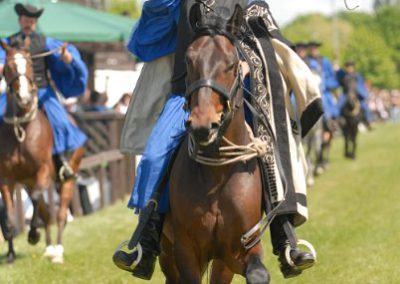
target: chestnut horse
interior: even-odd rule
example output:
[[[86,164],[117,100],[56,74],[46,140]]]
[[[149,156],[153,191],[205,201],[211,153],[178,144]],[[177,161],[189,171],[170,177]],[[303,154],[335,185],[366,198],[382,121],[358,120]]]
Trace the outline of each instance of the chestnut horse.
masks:
[[[13,237],[15,233],[15,215],[13,201],[14,188],[17,183],[24,184],[33,204],[33,214],[28,235],[28,243],[35,244],[41,239],[38,230],[38,216],[44,221],[46,236],[46,256],[51,257],[53,262],[63,262],[62,233],[65,227],[68,207],[72,198],[75,185],[74,179],[60,183],[60,205],[57,215],[58,231],[57,246],[51,246],[50,227],[50,213],[43,199],[43,193],[50,189],[55,178],[55,173],[52,156],[53,142],[52,129],[44,113],[38,107],[38,100],[35,83],[34,84],[32,62],[29,52],[30,41],[28,36],[22,49],[13,48],[0,40],[1,45],[6,51],[6,62],[4,68],[4,77],[7,83],[7,90],[6,95],[7,103],[4,121],[0,126],[0,189],[6,208],[7,219],[5,231],[7,232],[5,237],[9,245],[6,262],[13,263],[15,256],[13,245]],[[77,172],[84,152],[83,148],[79,148],[71,155],[70,164],[74,171]]]
[[[269,275],[262,262],[262,246],[260,242],[249,249],[245,249],[240,238],[262,219],[262,184],[259,166],[256,158],[218,166],[211,166],[193,159],[196,153],[189,154],[188,147],[203,154],[205,159],[216,157],[220,157],[219,144],[226,147],[228,139],[233,144],[244,146],[251,142],[251,135],[246,125],[244,113],[243,99],[241,62],[236,47],[235,33],[239,30],[243,19],[243,13],[240,6],[236,6],[235,12],[222,30],[210,26],[199,33],[186,52],[188,89],[187,93],[188,105],[191,113],[187,123],[189,134],[185,139],[177,154],[170,176],[170,212],[166,217],[161,245],[160,263],[168,283],[201,283],[202,277],[210,261],[214,259],[211,283],[230,283],[235,273],[243,275],[249,283],[269,283]],[[191,15],[192,23],[197,23],[197,29],[202,13],[194,11]]]

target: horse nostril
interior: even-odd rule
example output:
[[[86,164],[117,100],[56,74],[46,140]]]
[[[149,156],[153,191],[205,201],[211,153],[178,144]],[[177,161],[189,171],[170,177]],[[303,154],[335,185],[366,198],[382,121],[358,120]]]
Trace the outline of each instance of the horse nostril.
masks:
[[[217,122],[213,122],[212,124],[211,122],[211,128],[209,129],[214,130],[215,130],[219,129],[220,125],[221,124]]]
[[[200,127],[202,128],[197,128],[192,131],[196,141],[200,142],[205,141],[207,141],[209,137],[210,131],[210,129],[208,128]]]
[[[191,120],[189,119],[185,121],[185,127],[188,131],[192,130]]]

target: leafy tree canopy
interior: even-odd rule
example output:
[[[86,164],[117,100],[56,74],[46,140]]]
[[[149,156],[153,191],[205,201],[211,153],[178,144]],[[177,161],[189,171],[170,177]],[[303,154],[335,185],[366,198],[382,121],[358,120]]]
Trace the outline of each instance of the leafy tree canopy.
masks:
[[[335,19],[318,14],[312,14],[299,17],[285,27],[282,31],[288,39],[295,42],[302,41],[317,40],[323,43],[321,47],[321,53],[329,58],[333,59],[334,51],[334,35],[333,30],[336,26],[336,37],[339,43],[339,62],[342,66],[346,60],[351,60],[355,61],[359,70],[365,76],[376,86],[389,88],[400,87],[400,20],[400,8],[394,7],[381,8],[376,15],[354,12],[345,12],[339,13]]]
[[[135,19],[139,18],[140,14],[140,6],[136,0],[111,0],[108,5],[107,7],[107,11],[114,14],[117,14],[130,17]]]

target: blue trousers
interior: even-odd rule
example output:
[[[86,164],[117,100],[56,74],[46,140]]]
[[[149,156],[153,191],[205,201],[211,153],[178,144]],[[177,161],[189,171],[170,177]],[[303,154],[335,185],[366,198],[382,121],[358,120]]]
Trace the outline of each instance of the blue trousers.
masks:
[[[50,87],[45,88],[38,89],[39,106],[44,108],[45,111],[53,131],[53,137],[54,141],[53,150],[53,154],[60,154],[68,151],[72,151],[83,145],[87,139],[86,135],[69,121],[68,115],[64,107],[61,105],[53,91]],[[3,123],[3,118],[6,107],[6,95],[0,95],[0,123]]]
[[[188,113],[183,108],[185,101],[184,97],[176,95],[171,95],[168,99],[150,135],[146,145],[140,162],[138,166],[136,179],[128,205],[129,208],[136,209],[136,213],[147,205],[152,195],[157,188],[176,149],[184,137],[186,132],[184,124],[188,117]],[[159,213],[166,213],[169,209],[169,187],[167,183],[166,187],[163,191],[158,206]]]

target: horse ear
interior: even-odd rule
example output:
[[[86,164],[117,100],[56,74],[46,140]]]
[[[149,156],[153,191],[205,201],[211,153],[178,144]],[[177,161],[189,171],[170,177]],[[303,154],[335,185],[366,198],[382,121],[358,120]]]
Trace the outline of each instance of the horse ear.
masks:
[[[24,46],[23,48],[28,51],[29,51],[30,47],[31,41],[29,36],[27,36],[24,41]]]
[[[239,31],[243,23],[244,19],[243,11],[242,7],[238,4],[236,4],[235,7],[233,14],[229,20],[227,25],[227,29],[230,33],[235,34]]]
[[[201,8],[199,3],[195,3],[190,10],[189,15],[189,22],[193,30],[194,30],[198,27],[198,23],[202,22],[201,21],[202,15]]]

